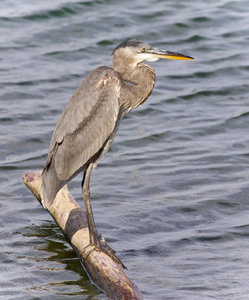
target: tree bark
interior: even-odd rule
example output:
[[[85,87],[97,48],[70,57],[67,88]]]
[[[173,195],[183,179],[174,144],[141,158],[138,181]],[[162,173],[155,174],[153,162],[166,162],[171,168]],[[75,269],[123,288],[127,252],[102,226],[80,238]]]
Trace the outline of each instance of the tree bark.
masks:
[[[89,246],[89,235],[86,215],[84,210],[80,207],[70,193],[65,185],[58,193],[48,212],[54,219],[60,228],[62,232],[76,253],[81,263],[92,282],[111,299],[120,300],[139,300],[144,298],[135,284],[131,282],[124,272],[122,268],[107,255],[104,252],[97,250],[93,247]],[[26,185],[31,191],[41,204],[40,190],[41,180],[41,172],[29,172],[23,175],[23,180]]]

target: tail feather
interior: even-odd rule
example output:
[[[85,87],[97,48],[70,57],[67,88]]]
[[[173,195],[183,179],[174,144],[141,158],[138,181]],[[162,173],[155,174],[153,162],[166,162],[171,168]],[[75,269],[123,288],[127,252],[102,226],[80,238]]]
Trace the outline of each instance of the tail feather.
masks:
[[[52,204],[56,196],[56,195],[60,188],[61,184],[60,179],[59,181],[57,177],[54,168],[45,168],[43,171],[42,175],[41,192],[41,202],[45,209],[48,209]]]

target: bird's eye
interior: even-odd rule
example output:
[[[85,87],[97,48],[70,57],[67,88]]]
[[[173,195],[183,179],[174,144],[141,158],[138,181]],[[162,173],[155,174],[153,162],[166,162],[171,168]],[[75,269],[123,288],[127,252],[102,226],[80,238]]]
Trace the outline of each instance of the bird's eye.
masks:
[[[142,48],[141,51],[141,52],[145,52],[146,50],[146,48]]]

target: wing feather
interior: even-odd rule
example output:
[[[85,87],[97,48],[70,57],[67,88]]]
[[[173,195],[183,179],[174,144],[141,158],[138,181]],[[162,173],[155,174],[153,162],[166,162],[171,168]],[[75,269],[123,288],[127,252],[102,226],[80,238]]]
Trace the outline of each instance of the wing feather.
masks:
[[[51,141],[47,163],[47,169],[50,166],[55,169],[58,180],[66,182],[76,174],[80,168],[82,169],[87,162],[102,149],[108,139],[114,132],[117,125],[119,110],[119,98],[120,90],[119,81],[115,73],[112,68],[101,67],[90,73],[83,81],[77,89],[68,103],[61,116],[56,127],[53,135]]]

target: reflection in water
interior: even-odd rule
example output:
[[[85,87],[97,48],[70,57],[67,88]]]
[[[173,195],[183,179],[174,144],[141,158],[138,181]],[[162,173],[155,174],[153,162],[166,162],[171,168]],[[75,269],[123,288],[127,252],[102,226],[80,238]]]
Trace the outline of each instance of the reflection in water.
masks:
[[[29,261],[33,261],[34,266],[32,273],[34,276],[40,278],[42,283],[40,286],[36,284],[30,287],[30,293],[46,291],[49,292],[53,295],[61,295],[75,296],[80,295],[82,296],[91,294],[94,295],[99,295],[101,300],[102,294],[96,287],[92,285],[82,267],[75,253],[65,241],[64,237],[57,226],[55,225],[53,221],[46,221],[38,227],[34,225],[31,227],[27,227],[24,237],[34,238],[40,240],[41,244],[33,246],[33,252],[29,255],[25,255],[21,257],[16,257],[17,260],[24,259]],[[65,270],[67,270],[69,275],[65,276]],[[40,253],[36,254],[38,250]]]

